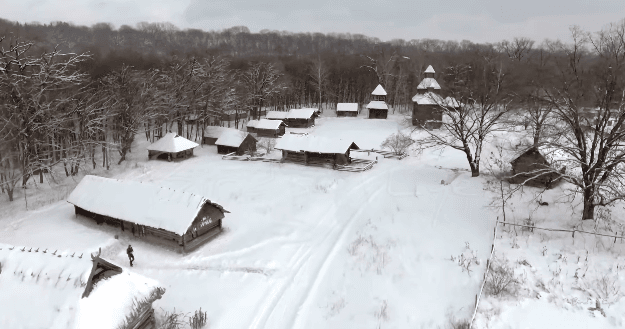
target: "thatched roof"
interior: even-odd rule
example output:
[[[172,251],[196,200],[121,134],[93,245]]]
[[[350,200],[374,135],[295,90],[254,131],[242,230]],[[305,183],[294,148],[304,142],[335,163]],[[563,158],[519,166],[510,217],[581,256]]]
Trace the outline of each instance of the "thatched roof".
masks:
[[[383,101],[372,101],[365,107],[368,109],[379,109],[388,110],[388,108],[387,104]]]
[[[268,111],[266,115],[266,119],[275,120],[281,120],[286,119],[289,112],[281,111]]]
[[[157,141],[147,147],[148,150],[174,153],[183,151],[197,147],[200,144],[198,144],[178,135],[174,133],[168,133]]]
[[[309,119],[316,115],[316,109],[310,108],[306,108],[308,109],[293,109],[289,111],[286,117],[286,119]]]
[[[257,129],[261,129],[274,130],[279,129],[280,125],[285,125],[282,121],[278,120],[274,120],[262,119],[258,121],[254,127]]]
[[[338,103],[337,106],[337,112],[342,112],[340,111],[349,112],[357,112],[358,110],[358,103]]]
[[[234,147],[239,147],[247,137],[249,134],[245,132],[236,130],[234,131],[227,131],[223,132],[219,138],[215,143],[215,145],[218,145]]]
[[[97,176],[87,175],[81,181],[67,199],[67,202],[91,212],[130,222],[155,228],[160,228],[180,235],[184,234],[191,225],[204,204],[208,203],[224,212],[228,212],[219,205],[200,195],[136,181],[111,179]]]
[[[0,261],[2,268],[0,272],[0,305],[0,323],[2,328],[101,328],[114,329],[121,325],[125,317],[131,313],[133,299],[142,299],[157,289],[157,282],[126,270],[107,279],[99,281],[86,297],[82,298],[85,292],[89,287],[87,283],[93,275],[92,271],[95,260],[109,263],[99,258],[92,259],[90,253],[48,250],[41,248],[23,247],[0,244]],[[107,292],[107,296],[102,296],[101,292]]]

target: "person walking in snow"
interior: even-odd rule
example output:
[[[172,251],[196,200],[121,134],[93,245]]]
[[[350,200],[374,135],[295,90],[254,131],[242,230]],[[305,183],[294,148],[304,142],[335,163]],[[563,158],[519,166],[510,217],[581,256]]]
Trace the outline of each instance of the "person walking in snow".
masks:
[[[129,258],[131,268],[133,265],[134,257],[133,253],[133,249],[130,244],[127,249],[127,253]]]

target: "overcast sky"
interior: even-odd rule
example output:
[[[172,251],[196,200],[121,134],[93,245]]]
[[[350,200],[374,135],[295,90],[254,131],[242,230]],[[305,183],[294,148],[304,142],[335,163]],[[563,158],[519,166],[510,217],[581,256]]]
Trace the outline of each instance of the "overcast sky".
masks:
[[[568,40],[569,25],[576,24],[589,31],[598,31],[607,24],[618,21],[625,17],[625,0],[526,0],[516,1],[494,0],[367,0],[363,1],[333,0],[298,1],[280,0],[249,1],[245,0],[104,0],[0,0],[0,17],[13,21],[49,23],[53,21],[65,21],[80,25],[90,25],[100,22],[110,22],[117,28],[124,24],[134,26],[139,22],[170,22],[181,28],[197,28],[205,30],[219,30],[234,26],[247,26],[253,33],[264,29],[297,32],[342,32],[357,33],[380,38],[384,41],[399,38],[407,40],[428,38],[459,41],[466,39],[475,42],[493,42],[518,36],[529,37],[539,42],[546,38]]]

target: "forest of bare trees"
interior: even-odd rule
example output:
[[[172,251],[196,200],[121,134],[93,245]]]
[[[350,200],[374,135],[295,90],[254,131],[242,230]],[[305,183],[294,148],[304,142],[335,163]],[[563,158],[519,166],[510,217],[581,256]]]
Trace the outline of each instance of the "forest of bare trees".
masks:
[[[467,146],[463,148],[474,174],[478,176],[481,143],[501,117],[498,113],[505,102],[507,118],[531,130],[535,145],[547,142],[567,152],[577,160],[582,175],[568,177],[588,200],[587,218],[592,216],[592,204],[603,205],[620,197],[621,171],[625,158],[619,148],[625,116],[623,111],[624,23],[614,24],[601,32],[591,33],[572,27],[572,41],[545,40],[538,43],[525,37],[489,44],[424,39],[383,41],[361,35],[305,33],[266,31],[252,33],[243,26],[220,31],[181,30],[168,23],[140,23],[136,27],[122,26],[116,29],[105,22],[88,27],[59,22],[51,24],[23,24],[0,20],[0,190],[12,200],[14,188],[60,164],[66,176],[75,175],[82,166],[97,167],[96,152],[101,152],[102,166],[108,169],[112,163],[123,163],[137,135],[152,141],[171,130],[197,140],[207,125],[219,124],[223,113],[234,114],[234,125],[239,128],[243,117],[258,118],[260,108],[283,110],[301,107],[330,107],[339,102],[366,103],[377,84],[382,84],[388,93],[387,101],[393,112],[407,113],[412,107],[412,98],[427,66],[433,64],[444,97],[452,95],[464,104],[481,104],[480,112],[448,112],[457,121],[449,126]],[[587,108],[596,108],[599,121],[587,121]],[[493,117],[479,125],[466,126],[483,117],[480,113],[491,113]],[[562,125],[568,127],[558,140],[551,138]],[[430,143],[450,144],[432,134]],[[609,120],[616,121],[615,131],[606,129]]]

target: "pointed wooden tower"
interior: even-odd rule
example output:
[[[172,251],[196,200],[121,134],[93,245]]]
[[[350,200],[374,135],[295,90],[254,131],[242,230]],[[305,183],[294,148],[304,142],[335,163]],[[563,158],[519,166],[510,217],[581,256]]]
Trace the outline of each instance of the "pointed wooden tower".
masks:
[[[442,123],[442,113],[437,103],[443,98],[439,95],[441,88],[440,86],[434,77],[435,72],[432,66],[430,64],[425,71],[425,77],[417,87],[417,94],[412,99],[414,104],[412,116],[412,124],[415,126],[423,126],[428,129],[437,129],[441,127]]]
[[[367,108],[369,111],[369,119],[386,119],[388,114],[388,107],[385,101],[387,93],[381,85],[378,85],[372,93],[373,99],[367,106]]]

